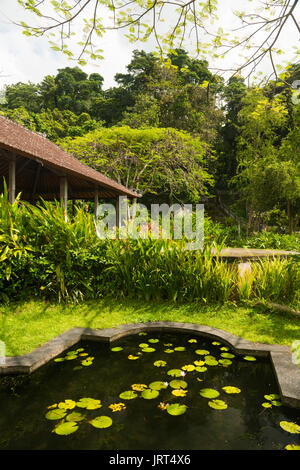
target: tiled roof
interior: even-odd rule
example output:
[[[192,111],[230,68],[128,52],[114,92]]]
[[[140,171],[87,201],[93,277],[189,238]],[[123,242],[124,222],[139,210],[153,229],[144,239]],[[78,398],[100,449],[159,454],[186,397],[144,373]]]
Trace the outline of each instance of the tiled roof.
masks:
[[[138,196],[137,194],[81,162],[76,158],[65,151],[42,135],[32,131],[0,115],[0,148],[10,151],[27,158],[41,162],[48,166],[58,170],[67,175],[70,174],[97,184],[102,187],[110,189],[121,195],[126,195],[134,197]]]

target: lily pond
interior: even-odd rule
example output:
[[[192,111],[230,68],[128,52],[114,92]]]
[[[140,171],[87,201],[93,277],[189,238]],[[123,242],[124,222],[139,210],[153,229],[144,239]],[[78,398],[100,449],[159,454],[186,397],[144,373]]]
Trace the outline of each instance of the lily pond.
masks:
[[[300,449],[300,411],[282,405],[275,376],[270,361],[249,356],[238,356],[225,344],[202,337],[180,334],[145,332],[127,337],[110,344],[88,341],[79,343],[30,375],[0,377],[0,449],[17,450],[72,449],[109,450],[261,450]]]

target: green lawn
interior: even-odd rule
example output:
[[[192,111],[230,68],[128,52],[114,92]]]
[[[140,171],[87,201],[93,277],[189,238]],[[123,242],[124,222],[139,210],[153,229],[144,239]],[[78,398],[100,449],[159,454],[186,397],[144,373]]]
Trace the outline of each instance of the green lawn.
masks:
[[[149,303],[125,299],[121,301],[113,299],[105,299],[72,305],[57,304],[40,301],[29,301],[0,307],[0,339],[5,342],[7,356],[19,355],[27,353],[40,346],[52,338],[73,327],[107,328],[129,323],[160,321],[181,321],[201,324],[221,329],[251,341],[287,345],[300,338],[300,320],[284,314],[269,312],[256,308],[231,304],[204,307],[194,303],[181,305],[161,302],[153,302]]]

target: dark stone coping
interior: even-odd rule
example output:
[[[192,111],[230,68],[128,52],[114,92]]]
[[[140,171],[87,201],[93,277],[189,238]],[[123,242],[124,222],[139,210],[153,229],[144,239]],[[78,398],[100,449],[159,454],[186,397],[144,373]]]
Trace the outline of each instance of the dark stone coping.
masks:
[[[6,357],[0,367],[0,375],[15,374],[29,374],[69,348],[81,340],[91,340],[111,343],[123,337],[136,334],[143,331],[164,331],[188,333],[195,334],[216,340],[220,340],[231,348],[238,355],[252,355],[256,357],[263,357],[270,358],[277,381],[283,405],[294,408],[300,408],[300,368],[292,360],[292,354],[290,348],[286,346],[258,343],[248,341],[224,331],[207,326],[189,323],[173,322],[151,322],[145,323],[123,325],[113,328],[107,329],[73,328],[54,338],[32,352],[22,356]]]

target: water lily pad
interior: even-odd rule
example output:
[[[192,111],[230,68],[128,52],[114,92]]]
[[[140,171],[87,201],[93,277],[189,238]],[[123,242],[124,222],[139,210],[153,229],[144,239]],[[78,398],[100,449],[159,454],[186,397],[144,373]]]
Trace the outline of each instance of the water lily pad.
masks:
[[[102,407],[101,400],[90,398],[81,398],[76,404],[76,406],[81,408],[85,408],[89,410],[93,410]]]
[[[115,347],[110,349],[112,350],[110,351],[114,352],[118,352],[123,350],[123,348],[121,347]]]
[[[129,391],[125,391],[120,394],[119,397],[122,399],[128,400],[136,398],[138,396],[134,391],[130,390]]]
[[[269,402],[263,402],[262,405],[262,407],[267,408],[272,408],[272,404]]]
[[[191,372],[195,370],[195,366],[190,364],[182,366],[182,370],[189,372]]]
[[[194,363],[196,366],[204,366],[205,365],[205,361],[197,360],[195,360]]]
[[[175,403],[168,406],[167,409],[168,414],[169,414],[173,416],[177,416],[181,415],[185,413],[187,409],[187,407],[186,405],[182,405],[178,403]]]
[[[281,402],[276,400],[272,400],[271,403],[272,405],[278,407],[282,406],[282,403]]]
[[[197,343],[197,340],[193,338],[191,339],[189,339],[188,342],[191,343]]]
[[[81,366],[75,366],[72,370],[76,371],[77,370],[83,369],[83,367]]]
[[[47,420],[58,420],[63,418],[67,413],[64,409],[53,409],[49,411],[48,411],[45,416]]]
[[[288,450],[300,450],[300,445],[292,444],[290,444],[286,446],[285,449]]]
[[[229,348],[227,347],[221,347],[220,350],[225,351],[229,351]]]
[[[148,343],[140,343],[139,346],[141,348],[147,348],[149,346]]]
[[[174,389],[173,391],[172,389],[172,394],[176,396],[185,397],[187,393],[187,390],[179,389]]]
[[[202,373],[206,371],[207,371],[207,367],[201,367],[199,366],[195,368],[196,371]]]
[[[101,429],[107,428],[111,426],[113,421],[112,420],[110,417],[106,416],[99,416],[88,422],[93,426],[93,427]]]
[[[182,370],[180,369],[172,369],[168,371],[167,374],[173,377],[180,377],[182,374]]]
[[[201,355],[208,355],[210,354],[209,351],[200,349],[197,349],[195,352],[196,354]]]
[[[131,386],[132,390],[138,391],[142,391],[148,388],[146,384],[132,384]]]
[[[224,366],[228,366],[232,364],[232,361],[228,359],[221,359],[219,360],[219,364],[220,364]]]
[[[93,363],[93,361],[89,360],[84,360],[81,362],[82,366],[83,366],[87,367],[92,365]]]
[[[174,350],[172,349],[167,349],[163,351],[168,354],[173,353],[174,353]]]
[[[160,342],[159,341],[159,339],[153,338],[152,338],[147,341],[153,344],[154,343]]]
[[[219,410],[222,410],[227,408],[229,406],[222,400],[212,400],[208,402],[208,405],[212,408]]]
[[[79,412],[73,412],[68,415],[67,414],[66,420],[68,421],[75,422],[82,421],[85,417],[86,416]]]
[[[128,358],[130,360],[135,360],[139,359],[139,356],[129,355]]]
[[[277,394],[270,394],[268,395],[264,395],[264,397],[265,399],[270,401],[278,399],[280,399],[280,396]]]
[[[221,353],[221,357],[225,358],[226,359],[230,359],[235,357],[235,355],[231,353],[225,352],[223,353]]]
[[[171,388],[178,389],[183,389],[187,388],[188,383],[182,380],[172,380],[169,384]]]
[[[290,433],[295,434],[300,434],[300,426],[295,423],[292,422],[282,421],[280,423],[281,428]]]
[[[233,386],[225,386],[221,388],[228,394],[237,394],[241,392],[242,391],[238,388]]]
[[[218,391],[214,389],[208,388],[204,388],[199,391],[199,392],[202,397],[212,399],[218,397],[220,395]]]
[[[53,432],[59,435],[68,435],[74,433],[78,428],[77,422],[73,421],[67,421],[57,425],[53,430],[52,432]]]
[[[160,391],[158,390],[166,389],[168,385],[168,383],[161,381],[157,381],[150,383],[149,386],[150,389]]]
[[[205,364],[209,366],[217,366],[218,364],[218,359],[217,361],[214,357],[213,359],[208,357],[209,356],[205,357]]]
[[[220,342],[215,341],[213,342],[212,343],[212,344],[217,346],[221,344]]]
[[[174,350],[178,352],[180,352],[185,351],[185,347],[184,347],[178,346],[180,347],[175,347]]]
[[[141,332],[137,335],[141,336],[145,336],[148,334],[145,332]]]
[[[167,364],[167,362],[162,360],[159,360],[154,362],[154,366],[159,367],[165,367]]]
[[[62,362],[66,360],[62,357],[54,359],[54,362]]]
[[[247,361],[256,361],[256,358],[253,356],[244,356],[243,359]]]
[[[144,349],[143,347],[142,352],[149,353],[154,352],[155,350],[155,348],[147,347],[145,348]]]
[[[58,405],[58,408],[63,409],[71,409],[75,408],[76,404],[76,402],[72,400],[68,399],[67,398],[64,402],[60,402]]]
[[[145,399],[153,399],[159,396],[159,392],[158,390],[150,389],[145,389],[141,394],[141,396]]]
[[[75,351],[78,353],[80,353],[84,351],[84,348],[79,348]]]

